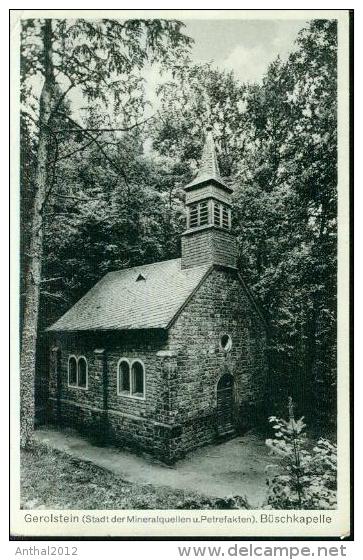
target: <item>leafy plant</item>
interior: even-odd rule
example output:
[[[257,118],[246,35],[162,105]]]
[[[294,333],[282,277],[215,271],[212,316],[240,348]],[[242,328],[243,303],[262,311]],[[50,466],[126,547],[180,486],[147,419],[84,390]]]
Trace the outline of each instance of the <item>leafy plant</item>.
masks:
[[[180,501],[176,506],[175,509],[183,509],[187,510],[202,509],[217,509],[221,510],[238,509],[251,509],[251,508],[246,497],[238,496],[234,496],[218,498],[213,498],[201,495],[200,496],[196,496],[191,499],[185,499],[184,501]]]
[[[43,281],[44,240],[46,225],[44,215],[49,209],[49,199],[82,199],[75,183],[66,194],[57,190],[57,164],[83,151],[91,145],[97,146],[99,153],[116,170],[118,181],[128,190],[128,177],[122,162],[113,160],[107,150],[109,132],[128,132],[143,125],[146,121],[139,122],[147,103],[144,94],[142,70],[156,62],[164,70],[172,67],[181,57],[186,58],[192,40],[181,32],[183,23],[170,20],[120,20],[51,19],[24,19],[21,32],[21,72],[22,134],[27,140],[31,164],[24,164],[28,154],[22,153],[21,185],[27,196],[22,195],[22,217],[29,220],[22,248],[29,256],[22,260],[23,270],[22,286],[24,290],[22,324],[20,404],[21,424],[21,446],[27,448],[33,437],[35,409],[35,380],[40,312],[41,285]],[[103,108],[101,119],[89,118],[86,125],[71,105],[69,94],[76,91],[86,105],[90,118],[98,105]],[[31,86],[35,83],[40,86],[40,94]],[[108,252],[112,258],[113,250],[112,245]],[[49,289],[42,292],[49,297]],[[24,183],[24,178],[29,179],[30,184]],[[31,211],[26,209],[31,204]]]
[[[336,504],[337,450],[336,445],[324,438],[320,438],[314,447],[310,451],[308,447],[309,443],[306,434],[306,425],[303,417],[295,421],[292,400],[290,396],[289,401],[289,421],[271,415],[269,420],[275,432],[275,438],[266,440],[266,444],[270,449],[272,454],[277,455],[280,459],[279,463],[265,467],[268,471],[275,470],[275,474],[266,480],[269,487],[266,507],[276,509],[334,509]]]
[[[187,65],[159,88],[160,117],[150,122],[150,135],[156,152],[188,166],[192,176],[198,166],[203,140],[206,115],[212,126],[221,174],[233,187],[233,230],[237,237],[238,266],[251,290],[260,303],[269,324],[269,369],[278,389],[271,394],[269,406],[281,416],[289,393],[299,407],[304,409],[307,422],[332,427],[336,420],[336,356],[337,200],[337,25],[335,20],[311,20],[298,35],[293,51],[286,60],[278,58],[270,65],[260,83],[243,83],[233,73],[215,69],[209,65]]]

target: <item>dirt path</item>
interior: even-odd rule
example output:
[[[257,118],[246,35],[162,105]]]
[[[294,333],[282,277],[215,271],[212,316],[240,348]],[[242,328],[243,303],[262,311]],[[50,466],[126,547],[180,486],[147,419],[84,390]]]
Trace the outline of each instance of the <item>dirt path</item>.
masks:
[[[52,447],[83,460],[90,461],[100,467],[107,469],[117,475],[130,482],[160,486],[167,486],[178,489],[196,491],[211,496],[226,496],[237,495],[246,496],[250,504],[255,507],[260,507],[266,495],[266,483],[265,466],[270,462],[267,456],[267,450],[263,440],[250,433],[220,444],[206,446],[191,453],[185,458],[171,467],[163,464],[148,455],[137,455],[125,450],[108,447],[97,447],[78,434],[69,430],[61,432],[50,428],[43,428],[36,431],[36,439],[40,442],[46,442]]]

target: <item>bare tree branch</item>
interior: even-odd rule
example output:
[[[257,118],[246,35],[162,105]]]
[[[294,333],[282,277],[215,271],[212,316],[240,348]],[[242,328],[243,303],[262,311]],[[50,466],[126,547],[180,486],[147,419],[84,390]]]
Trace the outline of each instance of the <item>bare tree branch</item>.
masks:
[[[98,148],[105,158],[113,167],[117,172],[119,174],[123,177],[127,186],[128,186],[128,180],[126,175],[124,171],[113,159],[108,156],[103,147],[97,139],[97,137],[94,137],[90,132],[90,131],[84,128],[70,117],[65,114],[63,115],[74,125],[79,128],[79,130],[84,132],[88,137],[92,139]]]
[[[36,126],[37,128],[39,125],[38,119],[37,119],[34,117],[28,112],[24,110],[23,113],[25,117],[30,119]]]
[[[144,124],[155,117],[157,115],[152,115],[144,120],[133,124],[128,127],[120,128],[86,128],[82,126],[77,123],[75,123],[79,128],[70,128],[56,129],[51,132],[57,133],[68,132],[80,132],[80,129],[84,132],[126,132],[130,131],[135,128]]]
[[[40,283],[44,283],[56,281],[61,280],[64,278],[60,276],[61,277],[57,277],[45,279],[41,280]]]
[[[49,298],[53,298],[57,300],[61,300],[67,303],[69,303],[69,298],[67,298],[62,295],[57,293],[53,293],[46,291],[41,290],[40,292],[42,296],[48,297]]]
[[[72,195],[64,195],[56,193],[53,196],[60,198],[68,199],[85,202],[89,202],[95,199],[90,198],[85,198],[79,197]]]
[[[85,144],[81,147],[68,153],[58,157],[54,160],[49,163],[54,164],[60,161],[70,157],[75,154],[82,151],[92,144],[94,141],[92,138],[90,141]],[[100,134],[96,137],[98,138],[100,135]]]

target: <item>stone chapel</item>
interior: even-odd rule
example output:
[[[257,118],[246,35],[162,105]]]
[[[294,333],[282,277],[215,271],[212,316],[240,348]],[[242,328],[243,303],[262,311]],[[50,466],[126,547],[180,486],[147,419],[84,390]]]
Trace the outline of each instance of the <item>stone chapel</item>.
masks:
[[[150,452],[163,461],[172,463],[196,447],[228,437],[256,424],[266,396],[266,331],[263,317],[237,269],[237,250],[231,213],[232,188],[223,181],[220,175],[212,133],[208,129],[198,174],[194,180],[185,186],[187,222],[181,241],[181,258],[110,272],[54,324],[47,329],[50,339],[50,365],[48,415],[50,421],[60,426],[71,426],[106,444],[116,445]]]

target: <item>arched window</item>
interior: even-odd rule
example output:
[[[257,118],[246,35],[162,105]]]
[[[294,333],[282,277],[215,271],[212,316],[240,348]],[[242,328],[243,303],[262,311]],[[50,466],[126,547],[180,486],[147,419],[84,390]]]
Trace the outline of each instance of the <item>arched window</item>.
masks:
[[[230,227],[230,212],[228,208],[224,206],[222,208],[222,220],[221,227],[225,229],[229,229]]]
[[[68,385],[74,387],[86,389],[88,388],[88,366],[86,358],[83,356],[77,358],[77,357],[73,355],[69,357],[68,364]]]
[[[231,209],[224,205],[218,202],[214,201],[213,206],[213,218],[214,224],[221,228],[229,230],[231,227]]]
[[[86,358],[82,356],[78,358],[78,386],[82,388],[87,388],[88,382],[88,370]]]
[[[198,226],[199,225],[198,220],[198,204],[194,204],[189,207],[189,228],[194,228]]]
[[[221,213],[221,204],[215,201],[214,201],[213,207],[214,205],[214,214],[213,212],[214,220],[214,224],[218,226],[220,226],[221,218],[220,219]]]
[[[205,225],[207,225],[209,221],[209,212],[208,203],[207,201],[203,201],[199,203],[199,224],[200,226]]]
[[[131,371],[131,395],[137,397],[144,398],[145,392],[145,383],[144,366],[139,360],[135,360],[132,364]]]
[[[117,374],[117,395],[138,398],[145,398],[145,369],[143,363],[137,359],[132,361],[131,366],[129,360],[125,358],[121,358],[118,363]]]
[[[201,226],[208,225],[209,221],[209,206],[208,201],[205,200],[200,202],[193,204],[189,206],[188,223],[188,227],[192,229]]]
[[[130,367],[129,362],[125,359],[120,359],[118,366],[118,381],[117,379],[118,394],[130,394]]]
[[[71,385],[76,386],[77,384],[77,361],[75,356],[70,356],[68,362],[68,384]]]

